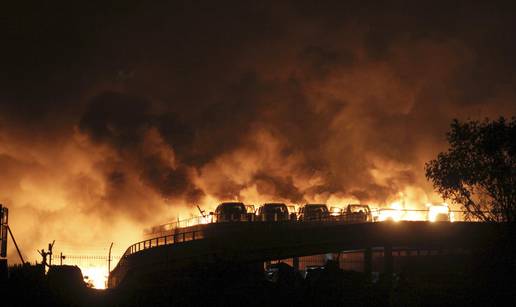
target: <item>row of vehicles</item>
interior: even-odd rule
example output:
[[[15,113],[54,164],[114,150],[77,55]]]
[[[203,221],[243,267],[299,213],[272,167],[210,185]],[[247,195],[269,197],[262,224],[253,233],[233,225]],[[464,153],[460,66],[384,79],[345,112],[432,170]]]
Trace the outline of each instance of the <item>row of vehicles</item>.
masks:
[[[252,205],[246,205],[241,202],[223,202],[218,205],[215,211],[205,215],[205,211],[198,207],[203,219],[202,223],[219,222],[245,222],[260,221],[267,222],[290,221],[339,221],[352,223],[375,222],[389,221],[396,222],[401,220],[405,220],[438,222],[445,221],[453,222],[455,218],[453,213],[450,209],[447,204],[428,204],[427,210],[406,210],[398,208],[370,208],[370,206],[365,204],[349,204],[343,208],[341,207],[329,207],[325,204],[310,203],[300,207],[292,205],[287,205],[283,203],[265,203],[257,209]],[[146,235],[153,236],[157,234],[163,235],[174,229],[198,224],[198,220],[184,220],[187,222],[195,222],[192,224],[186,223],[182,225],[182,221],[155,226],[145,231]]]
[[[357,222],[369,222],[373,221],[371,211],[368,205],[358,204],[350,204],[344,209],[336,207],[328,208],[326,204],[307,204],[301,207],[296,211],[295,206],[288,206],[283,203],[268,203],[264,204],[255,211],[254,206],[247,206],[240,202],[225,202],[218,205],[215,211],[210,214],[214,216],[214,221],[219,222],[244,221],[275,221],[298,220],[304,221],[323,220],[343,220]]]
[[[329,207],[325,204],[318,204],[310,203],[300,207],[297,211],[295,206],[288,206],[283,203],[265,203],[256,210],[252,205],[245,205],[241,202],[225,202],[218,205],[215,211],[211,213],[214,222],[247,221],[281,221],[292,220],[309,221],[324,220],[335,221],[358,222],[391,221],[397,222],[402,219],[413,220],[427,220],[431,222],[442,221],[454,221],[454,216],[447,204],[428,204],[426,210],[381,209],[372,209],[366,204],[348,204],[345,208],[337,207]]]

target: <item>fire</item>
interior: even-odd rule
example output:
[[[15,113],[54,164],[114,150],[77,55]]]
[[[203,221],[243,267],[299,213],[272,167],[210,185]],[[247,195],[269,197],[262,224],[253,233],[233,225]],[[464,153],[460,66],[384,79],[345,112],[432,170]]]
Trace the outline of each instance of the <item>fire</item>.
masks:
[[[454,221],[454,217],[453,212],[450,211],[448,204],[444,203],[440,204],[427,204],[428,208],[428,219],[430,222],[443,221],[448,221],[452,222]]]
[[[390,205],[390,208],[386,209],[380,209],[378,217],[379,222],[380,221],[390,221],[399,222],[402,218],[403,213],[402,208],[402,206],[400,202],[395,202]]]
[[[330,215],[333,216],[340,216],[342,213],[342,208],[336,207],[331,207],[330,210]]]
[[[407,211],[406,209],[404,216],[403,215],[403,220],[414,221],[424,221],[426,220],[424,212],[423,212],[420,210],[414,211],[416,210],[411,211]]]
[[[389,208],[383,209],[378,209],[378,216],[377,221],[391,221],[398,222],[402,220],[407,221],[426,221],[426,211],[417,209],[417,206],[409,205],[403,205],[401,201],[397,201],[390,204]]]
[[[92,285],[93,288],[98,289],[105,289],[107,285],[108,274],[107,269],[106,267],[96,266],[93,266],[89,267],[81,268],[81,269],[84,279],[85,282]]]

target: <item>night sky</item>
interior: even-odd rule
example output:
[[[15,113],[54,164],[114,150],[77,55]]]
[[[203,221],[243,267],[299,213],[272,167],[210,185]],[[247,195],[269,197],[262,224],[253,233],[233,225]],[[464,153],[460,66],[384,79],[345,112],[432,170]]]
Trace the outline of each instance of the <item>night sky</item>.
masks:
[[[269,199],[300,204],[311,201],[334,203],[355,201],[384,205],[401,197],[415,204],[439,200],[424,176],[424,163],[447,148],[445,134],[453,117],[461,120],[508,117],[516,115],[516,16],[513,4],[464,1],[394,1],[386,5],[361,1],[119,1],[95,3],[10,1],[1,5],[0,24],[2,43],[0,50],[0,201],[10,209],[12,227],[28,257],[51,240],[73,248],[78,241],[118,242],[121,250],[140,236],[143,227],[196,213],[195,203],[212,210],[218,201],[235,199],[257,204]]]

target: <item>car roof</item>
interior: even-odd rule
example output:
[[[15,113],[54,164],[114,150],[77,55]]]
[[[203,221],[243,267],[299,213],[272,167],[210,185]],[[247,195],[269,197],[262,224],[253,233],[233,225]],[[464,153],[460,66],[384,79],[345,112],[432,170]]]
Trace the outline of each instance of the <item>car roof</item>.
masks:
[[[264,202],[263,207],[268,206],[286,206],[286,204],[282,203],[265,203]]]
[[[236,205],[244,205],[244,203],[240,202],[222,202],[224,203],[220,203],[219,206],[223,206]]]
[[[219,209],[231,207],[245,207],[245,204],[241,202],[222,202],[224,203],[220,203],[217,207],[217,209]]]

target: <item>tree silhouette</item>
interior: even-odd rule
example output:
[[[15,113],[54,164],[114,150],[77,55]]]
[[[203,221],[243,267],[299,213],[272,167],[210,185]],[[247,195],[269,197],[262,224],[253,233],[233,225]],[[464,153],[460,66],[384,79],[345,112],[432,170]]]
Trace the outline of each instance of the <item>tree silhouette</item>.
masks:
[[[502,117],[497,120],[492,120],[459,122],[456,118],[451,125],[451,130],[446,134],[450,147],[447,152],[441,153],[434,159],[425,164],[426,177],[433,183],[435,189],[441,194],[443,198],[462,205],[467,212],[469,217],[473,216],[485,221],[514,222],[516,218],[516,121],[514,116],[510,121]]]

